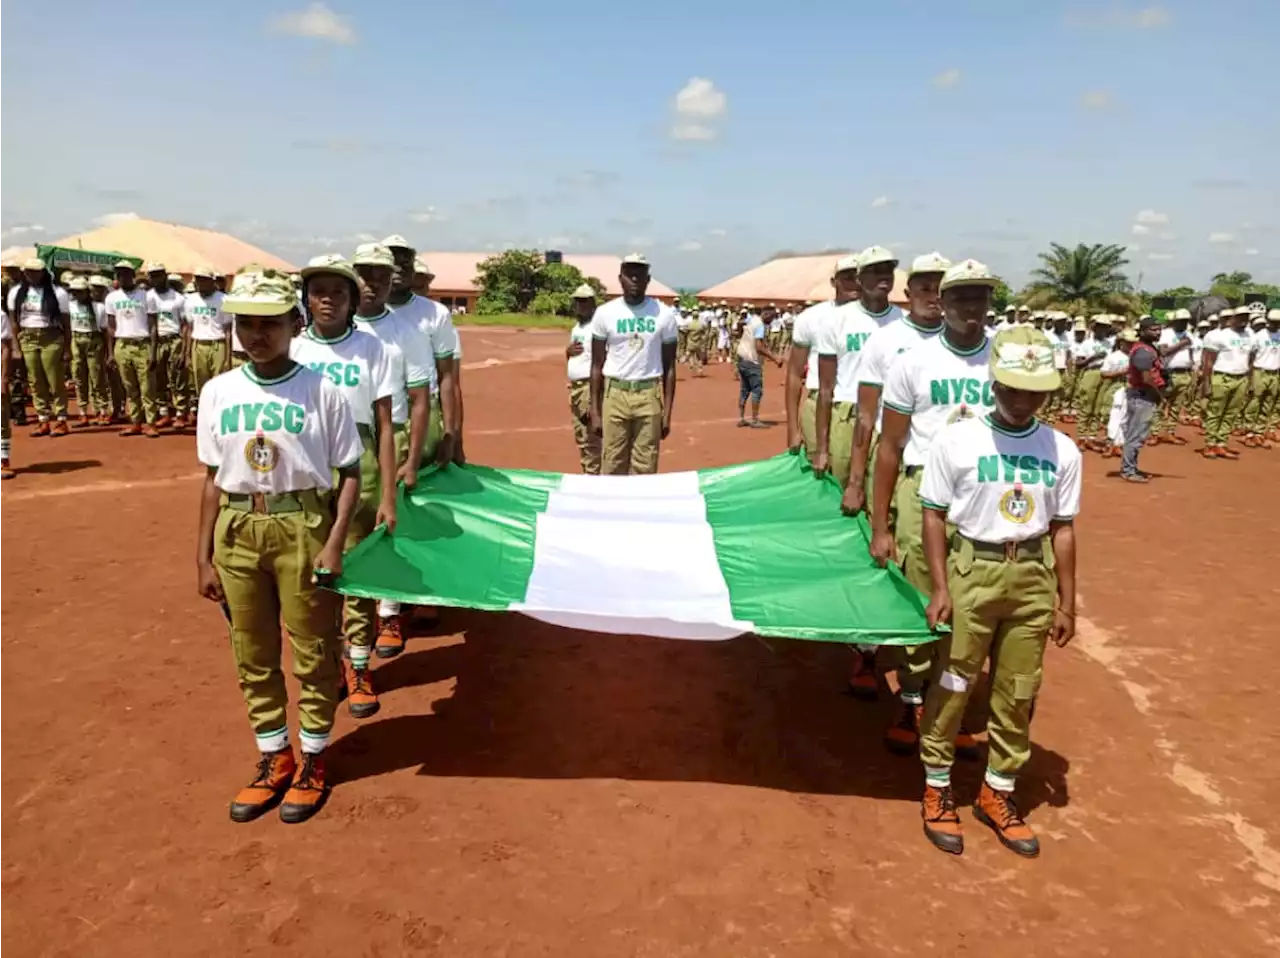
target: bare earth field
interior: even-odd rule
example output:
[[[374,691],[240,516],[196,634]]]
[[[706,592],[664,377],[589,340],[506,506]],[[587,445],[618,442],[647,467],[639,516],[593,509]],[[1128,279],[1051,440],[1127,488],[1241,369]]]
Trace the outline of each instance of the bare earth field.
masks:
[[[963,811],[969,846],[962,859],[937,853],[920,834],[918,762],[891,757],[880,744],[893,704],[863,705],[842,694],[848,652],[838,647],[747,638],[711,645],[575,633],[516,617],[446,610],[440,628],[376,670],[382,713],[360,724],[341,711],[330,765],[339,782],[323,815],[299,828],[268,818],[234,826],[225,807],[256,761],[219,610],[196,595],[192,560],[199,473],[191,437],[121,440],[110,430],[32,441],[21,428],[13,445],[19,477],[3,486],[3,946],[7,956],[677,956],[981,955],[986,956],[1259,956],[1280,954],[1280,730],[1271,696],[1280,685],[1280,589],[1276,585],[1280,452],[1247,452],[1239,462],[1204,462],[1187,447],[1146,450],[1142,463],[1163,477],[1144,488],[1107,478],[1108,463],[1088,456],[1084,517],[1080,518],[1082,633],[1068,650],[1051,649],[1021,798],[1045,845],[1039,861],[1018,860]],[[562,367],[563,331],[464,330],[467,453],[477,463],[575,470]],[[737,386],[729,367],[713,366],[706,380],[683,375],[663,470],[684,470],[763,457],[783,450],[786,430],[735,429]],[[782,421],[781,371],[768,372],[765,418]],[[961,799],[975,794],[981,767],[961,768]]]

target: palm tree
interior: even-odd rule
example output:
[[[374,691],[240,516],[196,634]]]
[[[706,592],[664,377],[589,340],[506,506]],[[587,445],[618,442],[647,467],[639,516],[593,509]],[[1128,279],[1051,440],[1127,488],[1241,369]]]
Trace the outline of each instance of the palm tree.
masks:
[[[1022,299],[1030,308],[1055,308],[1077,315],[1100,311],[1135,312],[1140,309],[1140,303],[1123,268],[1128,264],[1125,247],[1115,244],[1079,244],[1073,250],[1054,242],[1049,252],[1038,254],[1043,265],[1032,272],[1030,282],[1024,291]]]

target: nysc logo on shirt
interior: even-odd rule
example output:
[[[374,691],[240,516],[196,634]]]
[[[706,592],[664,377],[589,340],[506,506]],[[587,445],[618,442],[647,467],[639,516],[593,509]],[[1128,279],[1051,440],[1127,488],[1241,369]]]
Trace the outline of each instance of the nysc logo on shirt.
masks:
[[[360,383],[360,366],[356,364],[336,362],[329,363],[319,362],[308,363],[310,369],[325,376],[336,386],[357,387]]]
[[[652,333],[656,331],[656,321],[650,317],[631,317],[629,318],[621,318],[616,321],[616,333],[624,335],[643,333]]]
[[[1014,488],[1004,493],[1000,499],[998,508],[1001,515],[1008,520],[1017,524],[1024,524],[1031,519],[1035,511],[1035,500],[1025,496],[1020,482]]]
[[[1057,463],[1034,456],[1021,456],[1006,454],[981,456],[977,461],[978,483],[1016,483],[1019,490],[1023,484],[1033,485],[1040,484],[1049,489],[1056,487]]]
[[[930,400],[933,405],[965,404],[972,405],[994,406],[994,395],[991,381],[980,382],[976,379],[960,378],[950,378],[930,381]]]
[[[869,338],[870,333],[851,333],[846,335],[846,352],[859,352],[867,339]]]
[[[226,435],[241,432],[252,432],[265,433],[283,430],[296,435],[302,432],[305,420],[305,409],[296,404],[272,401],[265,403],[245,403],[232,405],[223,409],[220,416],[220,435]]]
[[[250,439],[245,445],[244,453],[247,464],[255,471],[264,474],[273,471],[279,461],[280,451],[278,445],[264,436],[262,432],[258,432],[256,436]]]

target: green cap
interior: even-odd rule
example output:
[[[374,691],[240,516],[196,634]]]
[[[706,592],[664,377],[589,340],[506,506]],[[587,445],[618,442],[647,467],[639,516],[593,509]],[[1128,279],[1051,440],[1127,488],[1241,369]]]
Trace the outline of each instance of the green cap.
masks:
[[[223,309],[228,313],[244,315],[273,316],[287,313],[297,307],[298,301],[292,281],[286,273],[273,269],[251,266],[244,269],[234,277],[231,289],[224,298]]]
[[[301,277],[303,281],[314,275],[322,273],[328,273],[341,276],[359,285],[360,281],[352,266],[339,254],[324,254],[311,259],[301,271]]]
[[[1033,328],[1016,327],[1000,331],[992,340],[990,356],[990,371],[994,381],[1008,387],[1027,391],[1048,393],[1057,390],[1061,384],[1061,377],[1055,366],[1052,345],[1044,333]]]

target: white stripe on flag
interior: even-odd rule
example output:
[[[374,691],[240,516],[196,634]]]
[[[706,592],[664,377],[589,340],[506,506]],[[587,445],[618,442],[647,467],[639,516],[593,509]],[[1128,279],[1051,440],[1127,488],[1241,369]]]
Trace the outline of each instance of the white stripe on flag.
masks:
[[[696,472],[638,477],[603,477],[565,476],[558,489],[550,494],[547,509],[537,517],[533,568],[523,602],[511,609],[560,626],[616,633],[692,639],[724,639],[752,630],[752,624],[733,619],[728,587],[720,570]]]

